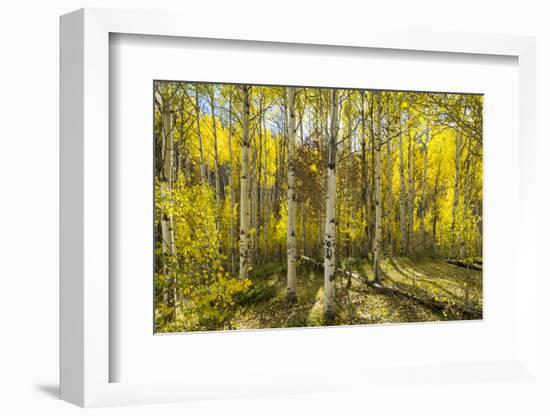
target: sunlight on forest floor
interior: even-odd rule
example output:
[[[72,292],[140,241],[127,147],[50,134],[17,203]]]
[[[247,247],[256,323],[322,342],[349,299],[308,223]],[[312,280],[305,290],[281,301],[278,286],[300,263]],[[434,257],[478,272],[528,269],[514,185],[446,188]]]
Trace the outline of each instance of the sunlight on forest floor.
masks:
[[[369,287],[363,282],[353,279],[350,289],[346,289],[346,279],[341,276],[337,279],[337,315],[334,325],[369,324],[415,322],[467,319],[456,314],[452,309],[452,305],[466,306],[482,310],[482,285],[481,272],[467,269],[448,264],[444,260],[396,258],[382,262],[383,282],[384,286],[398,288],[416,296],[449,303],[449,310],[434,310],[412,299],[380,293]],[[301,265],[298,270],[298,303],[288,304],[285,299],[286,276],[284,270],[272,269],[271,273],[263,274],[257,273],[253,278],[254,285],[269,293],[263,300],[246,305],[240,316],[235,318],[232,324],[234,329],[247,329],[316,326],[325,325],[323,318],[323,274]],[[373,275],[371,265],[366,262],[361,269],[355,270],[371,280]]]

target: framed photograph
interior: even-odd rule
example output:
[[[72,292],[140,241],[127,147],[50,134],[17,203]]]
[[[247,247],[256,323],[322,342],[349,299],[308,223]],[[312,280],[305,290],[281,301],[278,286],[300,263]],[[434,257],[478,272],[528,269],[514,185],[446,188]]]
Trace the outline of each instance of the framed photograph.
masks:
[[[211,30],[173,14],[85,9],[61,17],[61,398],[84,407],[284,394],[385,390],[383,385],[405,390],[409,384],[465,382],[496,394],[487,385],[504,381],[536,383],[536,297],[534,171],[535,48],[533,38],[475,34],[378,32],[355,28],[329,36],[321,30],[297,28],[281,33],[271,24],[237,36],[228,23]]]
[[[481,319],[483,315],[482,265],[483,169],[483,95],[473,94],[391,91],[306,87],[229,84],[154,80],[154,101],[155,162],[154,333],[323,326]]]

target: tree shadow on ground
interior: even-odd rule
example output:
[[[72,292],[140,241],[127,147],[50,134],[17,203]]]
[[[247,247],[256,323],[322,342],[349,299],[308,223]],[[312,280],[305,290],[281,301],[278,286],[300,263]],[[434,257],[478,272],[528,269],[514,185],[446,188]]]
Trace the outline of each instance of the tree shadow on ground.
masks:
[[[239,319],[238,326],[261,328],[273,328],[317,326],[322,324],[322,311],[319,315],[319,307],[322,303],[324,280],[323,274],[310,268],[299,265],[297,269],[297,302],[289,303],[286,299],[286,273],[282,271],[263,278],[271,288],[275,288],[274,295],[268,300],[247,307]],[[312,310],[317,313],[312,314]]]
[[[406,278],[407,278],[412,286],[412,291],[429,291],[429,288],[435,288],[452,298],[457,298],[454,300],[459,300],[456,294],[452,292],[435,280],[436,278],[441,279],[441,276],[431,276],[426,274],[425,270],[418,269],[412,266],[408,266],[412,273],[408,274],[399,266],[395,259],[391,258],[389,263],[397,273]],[[402,282],[396,282],[389,274],[389,270],[386,268],[387,273],[386,274],[387,279],[399,286],[410,286],[406,283]],[[427,288],[423,289],[416,283],[420,283],[427,284]]]
[[[248,305],[236,322],[236,329],[281,328],[319,326],[326,325],[323,316],[324,273],[319,267],[310,267],[300,264],[297,269],[297,288],[298,302],[290,304],[286,300],[286,271],[282,268],[271,274],[259,274],[253,279],[271,287],[272,297]],[[336,280],[336,319],[330,324],[339,325],[394,323],[438,321],[453,319],[460,319],[450,313],[432,308],[410,298],[380,292],[366,285],[363,278],[374,279],[371,265],[364,262],[357,264],[356,270],[362,278],[353,278],[351,287],[347,287],[348,279],[342,274],[338,274]],[[393,260],[384,260],[382,266],[382,282],[384,286],[399,288],[419,298],[438,298],[443,301],[462,303],[465,278],[466,273],[453,271],[443,260],[414,260],[398,258]],[[471,296],[479,298],[481,294],[475,293],[472,286]],[[454,272],[454,276],[451,280],[448,275]]]

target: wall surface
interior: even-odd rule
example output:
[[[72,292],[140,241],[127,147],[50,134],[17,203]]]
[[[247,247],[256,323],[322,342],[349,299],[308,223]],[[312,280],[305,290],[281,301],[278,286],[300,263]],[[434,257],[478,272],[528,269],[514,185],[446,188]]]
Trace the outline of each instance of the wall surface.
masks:
[[[58,197],[59,15],[84,6],[182,11],[188,13],[191,19],[203,19],[206,26],[211,13],[260,24],[263,19],[280,21],[282,31],[290,18],[297,25],[306,20],[326,26],[328,32],[349,25],[381,25],[386,21],[406,27],[439,30],[535,35],[537,39],[539,169],[537,186],[540,192],[538,237],[539,241],[539,268],[543,270],[548,244],[543,238],[548,232],[547,207],[548,197],[548,155],[550,151],[545,126],[550,106],[545,94],[550,94],[550,31],[545,1],[495,1],[463,0],[459,2],[418,0],[354,1],[313,1],[279,0],[272,2],[234,1],[103,0],[74,1],[62,0],[21,0],[3,3],[0,15],[1,92],[0,109],[1,130],[0,172],[2,195],[0,206],[0,273],[1,279],[0,312],[2,328],[0,347],[0,413],[5,415],[40,414],[73,415],[83,410],[58,400]],[[468,385],[458,384],[452,388],[434,385],[430,396],[414,390],[395,398],[389,386],[386,394],[376,397],[339,394],[206,402],[93,410],[96,415],[138,415],[165,412],[194,415],[207,414],[344,414],[366,412],[377,415],[392,414],[414,409],[423,414],[548,414],[548,402],[542,407],[541,392],[504,384],[496,386],[490,400]],[[547,353],[550,349],[548,332],[540,331],[540,366],[549,374]],[[548,323],[550,302],[539,302],[540,312]],[[539,294],[549,293],[547,281],[537,288]]]

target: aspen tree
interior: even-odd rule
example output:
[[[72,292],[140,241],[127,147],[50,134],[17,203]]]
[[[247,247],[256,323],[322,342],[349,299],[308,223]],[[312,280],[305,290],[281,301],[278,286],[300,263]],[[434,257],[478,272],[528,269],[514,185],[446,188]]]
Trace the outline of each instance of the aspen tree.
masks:
[[[295,89],[290,87],[287,90],[288,137],[288,157],[287,178],[288,186],[287,195],[288,211],[287,234],[287,288],[286,297],[289,302],[296,302],[297,298],[296,291],[296,259],[297,255],[296,248],[296,199],[295,176],[295,157],[296,135],[295,93]]]
[[[389,107],[385,118],[386,122],[384,124],[385,128],[386,156],[386,214],[385,212],[386,220],[386,250],[391,259],[393,255],[393,233],[392,229],[393,223],[393,193],[392,191],[393,175],[392,142],[391,142],[393,131],[393,114],[390,114]],[[387,101],[387,106],[390,107],[391,103],[389,99]]]
[[[337,89],[331,89],[330,94],[329,124],[328,135],[327,184],[326,199],[325,231],[324,246],[324,315],[327,322],[332,322],[336,316],[334,303],[335,293],[336,263],[336,184],[337,150],[338,146],[337,139],[339,123],[339,95]]]
[[[212,85],[209,91],[211,108],[212,122],[213,145],[214,157],[214,179],[216,199],[216,223],[218,246],[219,251],[221,248],[221,227],[220,220],[222,205],[222,191],[220,181],[218,147],[217,128],[215,106],[215,85]]]
[[[254,169],[255,179],[254,183],[255,187],[254,194],[254,217],[253,224],[255,231],[253,242],[253,251],[255,258],[260,256],[260,248],[262,225],[261,211],[262,207],[261,189],[262,183],[262,170],[263,164],[262,155],[264,151],[263,148],[263,137],[265,134],[262,122],[264,114],[263,102],[264,98],[264,95],[262,91],[259,98],[258,127],[258,136],[257,145],[255,146],[254,161]]]
[[[199,88],[199,84],[195,84],[195,99],[196,121],[196,125],[197,133],[199,144],[200,166],[200,170],[201,178],[202,183],[207,183],[207,177],[205,160],[204,155],[203,140],[201,131],[200,120],[200,111]]]
[[[267,142],[268,136],[266,133],[264,139],[265,143],[264,160],[263,178],[265,186],[264,193],[264,244],[265,256],[268,257],[269,255],[269,233],[270,221],[271,205],[269,196],[267,188],[268,180],[268,159]],[[266,118],[264,114],[263,121],[263,130],[267,132],[266,123]]]
[[[405,127],[407,120],[407,111],[399,109],[399,134],[398,138],[399,158],[400,187],[399,202],[400,239],[400,255],[406,255],[408,245],[407,236],[407,196],[405,184],[405,164],[403,144],[403,130]]]
[[[408,233],[407,242],[407,254],[410,255],[415,250],[414,221],[414,212],[415,206],[414,202],[415,198],[415,183],[414,176],[415,154],[415,146],[413,138],[409,134],[408,151],[408,184],[407,207],[407,235]]]
[[[382,142],[381,137],[382,133],[381,124],[381,101],[380,92],[375,92],[376,102],[376,133],[374,138],[375,152],[375,230],[373,256],[373,264],[374,278],[375,282],[380,282],[381,278],[380,268],[382,221],[381,180],[381,150]]]
[[[457,229],[457,215],[459,200],[459,196],[460,164],[462,149],[462,142],[463,140],[461,131],[457,131],[455,138],[454,173],[453,200],[451,220],[451,239],[449,247],[449,252],[448,259],[454,259],[457,255],[457,247],[459,244],[459,233]]]
[[[365,92],[361,91],[361,145],[361,217],[361,221],[364,225],[361,254],[362,256],[366,256],[367,252],[368,232],[368,213],[367,180],[368,182],[367,173],[367,140],[365,106]]]
[[[432,207],[433,212],[432,221],[432,239],[433,249],[437,251],[437,225],[439,217],[438,204],[438,199],[440,191],[440,180],[442,163],[441,150],[440,152],[438,166],[435,179],[434,188],[433,209]]]
[[[209,92],[210,94],[210,99],[212,119],[213,148],[214,154],[214,165],[215,183],[216,201],[218,208],[221,206],[222,192],[220,181],[219,162],[218,149],[217,126],[215,108],[215,87],[216,86],[212,85]]]
[[[471,160],[473,156],[471,152],[472,141],[470,137],[466,137],[467,144],[466,149],[466,158],[464,170],[463,174],[464,178],[463,193],[463,217],[462,219],[464,223],[468,222],[470,214],[470,202],[472,183],[471,164],[472,166]],[[460,257],[468,256],[468,251],[467,244],[460,244]],[[464,237],[467,238],[466,234]]]
[[[241,171],[240,208],[240,264],[239,275],[241,279],[248,278],[250,242],[250,169],[249,154],[250,146],[249,123],[250,114],[249,99],[249,87],[245,85],[241,87],[242,110],[241,115],[242,128],[241,147]]]
[[[426,213],[427,207],[427,180],[428,158],[428,144],[430,132],[429,126],[427,126],[424,141],[423,139],[421,150],[423,154],[423,164],[422,187],[422,193],[419,213],[420,233],[420,251],[422,252],[425,248],[426,239],[425,220]]]
[[[233,101],[233,87],[229,86],[229,99],[228,122],[229,126],[228,130],[228,142],[229,164],[229,170],[228,174],[229,178],[230,210],[229,214],[230,224],[230,245],[229,243],[230,250],[231,272],[233,276],[235,273],[235,224],[234,217],[235,191],[233,181],[233,154],[232,147],[233,125],[232,109]]]
[[[170,320],[175,320],[176,316],[176,289],[177,277],[173,269],[177,257],[174,230],[173,216],[163,212],[161,219],[161,241],[164,263],[165,276],[168,282],[168,289],[166,293],[166,300],[172,311],[171,312]],[[162,152],[164,156],[162,168],[162,179],[160,182],[160,193],[164,198],[170,195],[173,185],[173,158],[174,144],[171,103],[170,100],[163,97],[162,114],[162,141],[163,147]]]
[[[369,118],[370,148],[370,181],[371,189],[369,201],[370,203],[370,214],[369,223],[370,227],[369,238],[369,245],[370,251],[374,258],[374,245],[376,217],[375,199],[376,179],[376,142],[375,135],[376,137],[375,126],[376,123],[375,118],[375,93],[370,93]]]

